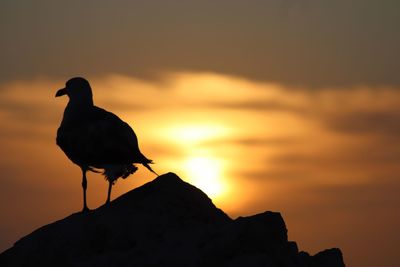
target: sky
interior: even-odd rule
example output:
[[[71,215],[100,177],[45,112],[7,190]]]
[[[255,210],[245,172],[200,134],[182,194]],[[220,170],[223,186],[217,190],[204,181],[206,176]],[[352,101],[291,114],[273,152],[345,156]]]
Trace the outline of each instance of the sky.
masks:
[[[132,126],[138,136],[142,152],[155,161],[154,169],[160,173],[173,172],[206,192],[217,206],[234,218],[270,210],[281,212],[289,230],[289,239],[296,241],[301,249],[314,253],[329,247],[341,247],[347,266],[397,266],[400,216],[400,141],[400,76],[396,73],[400,66],[400,36],[398,32],[400,3],[396,1],[293,1],[285,0],[259,1],[67,1],[4,1],[0,2],[1,62],[0,67],[0,180],[0,251],[10,247],[16,240],[43,225],[62,218],[82,209],[80,169],[71,163],[55,144],[55,136],[68,98],[53,98],[57,89],[64,87],[66,80],[75,76],[85,76],[92,85],[95,104],[115,113]],[[90,173],[88,180],[88,204],[91,209],[102,205],[106,198],[107,184],[99,174]],[[154,179],[154,175],[142,168],[135,175],[117,182],[113,190],[113,199],[130,190]]]

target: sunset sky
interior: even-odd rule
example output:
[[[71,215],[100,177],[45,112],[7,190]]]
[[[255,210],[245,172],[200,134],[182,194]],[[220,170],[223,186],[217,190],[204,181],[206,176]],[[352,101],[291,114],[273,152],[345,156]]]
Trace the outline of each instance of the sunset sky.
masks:
[[[68,98],[54,98],[56,92],[70,77],[83,76],[92,84],[95,104],[115,113],[132,126],[137,134],[142,152],[156,163],[153,168],[159,173],[175,172],[183,179],[205,191],[215,204],[234,218],[270,210],[281,212],[289,230],[289,239],[297,241],[300,249],[315,253],[325,248],[340,247],[348,267],[398,267],[400,211],[400,37],[400,2],[388,0],[320,1],[315,0],[227,1],[168,1],[158,0],[136,1],[19,1],[3,0],[0,4],[0,121],[0,252],[10,247],[16,240],[43,225],[62,218],[80,210],[82,203],[81,175],[78,167],[72,164],[55,143],[55,136]],[[100,174],[90,173],[88,179],[88,206],[95,209],[105,202],[108,185]],[[152,173],[141,167],[136,174],[117,182],[113,190],[112,199],[155,178]]]

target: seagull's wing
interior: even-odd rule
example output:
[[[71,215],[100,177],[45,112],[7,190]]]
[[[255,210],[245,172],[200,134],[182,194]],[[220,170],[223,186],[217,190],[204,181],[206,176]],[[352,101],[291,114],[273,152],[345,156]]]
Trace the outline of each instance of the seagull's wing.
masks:
[[[86,117],[83,122],[68,131],[68,130],[59,131],[58,135],[57,142],[71,160],[79,165],[90,166],[100,168],[106,164],[122,164],[141,163],[146,165],[152,161],[148,159],[140,152],[136,135],[130,126],[115,115],[103,109],[97,107],[93,107]]]
[[[140,152],[136,135],[130,126],[114,114],[97,107],[94,107],[92,114],[90,125],[88,130],[93,138],[92,145],[97,156],[93,163],[94,164],[98,163],[102,164],[107,163],[147,163],[151,162]]]

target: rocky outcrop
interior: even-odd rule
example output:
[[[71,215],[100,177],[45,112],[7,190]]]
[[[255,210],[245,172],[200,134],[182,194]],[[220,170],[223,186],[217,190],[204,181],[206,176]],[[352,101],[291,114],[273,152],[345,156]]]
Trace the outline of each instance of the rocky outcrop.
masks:
[[[168,173],[157,178],[151,182],[129,192],[113,201],[110,206],[102,207],[85,214],[77,213],[56,222],[42,227],[18,241],[14,246],[0,255],[0,266],[269,266],[340,267],[344,266],[341,252],[337,248],[325,250],[313,256],[305,252],[299,252],[296,243],[288,240],[286,225],[280,214],[275,212],[266,212],[252,216],[239,218],[232,220],[222,211],[214,206],[211,200],[199,189],[183,181],[173,173]]]

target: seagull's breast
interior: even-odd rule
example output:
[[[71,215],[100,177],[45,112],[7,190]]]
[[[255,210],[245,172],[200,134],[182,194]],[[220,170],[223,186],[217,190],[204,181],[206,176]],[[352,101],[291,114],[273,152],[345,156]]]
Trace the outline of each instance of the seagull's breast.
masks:
[[[90,137],[90,128],[86,127],[82,124],[80,125],[75,125],[75,127],[65,127],[61,125],[57,132],[57,136],[56,140],[57,144],[72,161],[80,166],[87,165],[93,151],[93,147],[94,145],[92,140]]]

